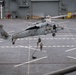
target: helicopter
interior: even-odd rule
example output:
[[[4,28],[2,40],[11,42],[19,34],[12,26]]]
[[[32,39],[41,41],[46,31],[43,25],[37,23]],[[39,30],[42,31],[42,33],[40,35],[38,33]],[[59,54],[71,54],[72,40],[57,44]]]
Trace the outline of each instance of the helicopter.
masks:
[[[53,37],[55,37],[57,32],[64,29],[64,27],[60,26],[59,23],[53,22],[52,19],[60,18],[68,16],[68,14],[66,15],[54,16],[52,17],[48,15],[48,16],[41,17],[42,20],[39,22],[37,22],[33,24],[30,24],[32,25],[26,28],[26,29],[16,33],[12,35],[10,35],[3,29],[3,25],[0,25],[0,34],[1,38],[7,39],[8,38],[11,36],[12,44],[15,44],[15,42],[18,38],[22,38],[34,36],[46,35],[51,33]],[[74,15],[76,13],[69,15],[70,16]],[[41,40],[41,38],[39,38],[40,40]],[[39,41],[38,40],[38,42],[39,42]],[[40,41],[40,42],[41,42],[41,41]]]
[[[3,29],[3,25],[0,25],[0,37],[5,39],[9,39],[7,38],[11,37],[12,43],[13,44],[15,44],[15,42],[18,38],[22,38],[34,36],[46,35],[52,33],[52,36],[55,37],[57,32],[64,29],[61,25],[60,27],[58,23],[57,25],[54,21],[53,23],[49,17],[46,18],[40,22],[35,22],[37,23],[30,25],[32,26],[27,27],[26,29],[12,35],[10,35]]]

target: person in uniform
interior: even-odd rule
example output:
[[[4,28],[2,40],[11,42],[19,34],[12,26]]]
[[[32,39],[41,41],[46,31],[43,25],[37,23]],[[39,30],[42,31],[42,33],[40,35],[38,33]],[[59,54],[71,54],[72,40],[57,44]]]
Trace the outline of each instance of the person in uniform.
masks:
[[[37,47],[41,41],[41,40],[40,36],[37,43]]]
[[[43,45],[44,44],[40,43],[40,48],[41,52],[43,48]]]
[[[56,25],[53,25],[53,29],[55,30],[56,33]]]

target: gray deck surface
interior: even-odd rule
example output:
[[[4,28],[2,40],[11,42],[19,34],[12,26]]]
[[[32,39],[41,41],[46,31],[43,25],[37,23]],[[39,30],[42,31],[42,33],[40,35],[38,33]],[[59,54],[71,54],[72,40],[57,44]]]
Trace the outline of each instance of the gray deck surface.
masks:
[[[17,40],[15,45],[12,45],[12,42],[10,40],[6,40],[0,39],[0,75],[43,75],[47,73],[61,69],[75,65],[76,65],[76,19],[72,19],[66,20],[68,19],[64,20],[59,20],[59,19],[54,21],[59,22],[64,22],[60,24],[60,25],[64,26],[64,30],[60,31],[56,34],[56,37],[52,37],[52,35],[51,34],[39,36],[42,38],[42,42],[44,46],[42,53],[39,49],[38,47],[37,51],[38,50],[35,54],[35,56],[38,58],[34,60],[32,58],[32,54],[36,48],[36,44],[37,42],[38,36],[19,39]],[[9,20],[5,19],[6,20],[0,20],[0,24],[3,24],[4,25],[4,29],[11,35],[15,33],[16,32],[26,29],[28,25],[31,25],[31,23],[35,22],[30,20],[14,19],[15,20],[10,19]],[[76,72],[72,73],[67,75],[76,75]],[[15,67],[16,65],[20,64],[22,65],[20,66]],[[29,47],[30,45],[30,49]]]

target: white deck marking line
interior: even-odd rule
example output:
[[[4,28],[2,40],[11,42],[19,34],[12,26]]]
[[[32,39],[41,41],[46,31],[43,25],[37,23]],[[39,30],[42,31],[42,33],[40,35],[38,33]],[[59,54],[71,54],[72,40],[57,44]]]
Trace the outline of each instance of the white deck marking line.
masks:
[[[76,59],[76,57],[68,56],[67,57],[69,58]]]
[[[6,48],[9,48],[11,46],[6,46]]]
[[[16,48],[13,46],[11,46],[11,48]]]
[[[47,56],[37,59],[30,61],[22,63],[23,64],[14,65],[14,67],[17,67],[27,64],[38,61],[39,60],[41,60],[47,58]]]
[[[64,22],[60,22],[57,24],[66,23],[70,21],[66,21]]]
[[[70,47],[68,44],[66,47]]]
[[[56,39],[56,40],[60,38],[53,38],[51,39],[50,37],[51,40]]]
[[[64,38],[62,39],[66,39],[68,38]]]
[[[1,48],[5,48],[5,46],[1,46]]]
[[[70,38],[74,40],[76,38]]]
[[[37,40],[37,38],[32,38],[33,40]]]
[[[0,48],[28,48],[26,49],[30,48],[27,46],[0,46]],[[40,49],[31,48],[33,46],[30,46],[31,51],[32,50],[35,50],[40,51]],[[44,50],[42,50],[42,52],[47,52]]]
[[[50,46],[45,46],[46,47],[52,47]],[[44,47],[44,46],[43,46],[43,47]]]
[[[53,39],[58,40],[71,40],[69,39],[73,40],[76,39],[76,38],[40,38],[43,40],[55,40]],[[37,38],[30,38],[30,40],[37,40]],[[28,38],[25,39],[22,38],[20,39],[17,40],[28,40]]]
[[[56,35],[59,36],[76,36],[76,35]]]
[[[43,38],[41,39],[45,40],[45,38]]]
[[[46,47],[48,46],[44,46],[42,47]]]
[[[16,32],[14,31],[10,31],[7,33]]]
[[[71,45],[71,47],[76,47],[73,45]]]
[[[0,48],[20,48],[18,47],[23,48],[30,48],[28,46],[7,46],[9,47],[5,46],[1,46]],[[30,47],[31,50],[35,50],[40,51],[40,49],[31,48],[32,46]],[[42,50],[42,52],[47,52],[43,50]],[[36,45],[36,47],[37,47],[37,46]]]
[[[30,61],[30,55],[31,57],[30,52],[30,37],[27,39],[29,39],[29,43],[28,54],[28,61]],[[28,64],[28,75],[30,75],[30,64]]]
[[[15,46],[15,48],[18,48],[20,46]]]
[[[28,49],[30,47],[26,46],[22,46],[18,45],[20,46],[0,46],[0,48],[27,48]],[[42,46],[46,48],[46,47],[50,47],[48,48],[53,47],[76,47],[75,45],[54,45],[50,46]],[[30,46],[31,51],[32,50],[35,50],[40,51],[40,49],[35,49],[37,46]],[[42,52],[47,52],[44,50],[42,50]],[[35,48],[31,48],[34,47],[35,47]]]
[[[57,47],[61,47],[59,44]]]
[[[46,40],[49,40],[51,38],[46,38]]]
[[[0,38],[1,41],[4,39]]]
[[[67,38],[68,40],[72,38]]]
[[[51,47],[57,47],[55,45]]]
[[[55,38],[50,38],[51,40]]]
[[[64,51],[67,52],[75,50],[76,48],[73,48],[71,49]]]
[[[65,47],[65,45],[62,45],[62,47]]]
[[[70,29],[76,30],[76,28],[67,28]]]
[[[53,45],[51,46],[42,46],[45,47],[75,47],[75,45]],[[38,47],[36,46],[31,46],[34,47]]]
[[[56,38],[59,39],[64,39],[62,38]]]

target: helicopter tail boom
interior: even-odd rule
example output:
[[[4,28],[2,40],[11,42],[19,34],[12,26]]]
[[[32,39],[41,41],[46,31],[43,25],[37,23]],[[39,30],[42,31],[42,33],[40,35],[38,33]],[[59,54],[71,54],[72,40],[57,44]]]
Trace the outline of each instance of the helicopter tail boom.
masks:
[[[0,38],[7,39],[9,36],[7,32],[3,29],[3,25],[0,25]]]

